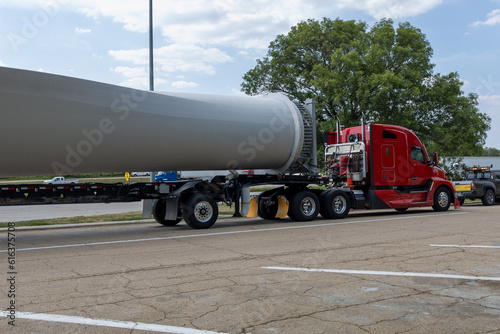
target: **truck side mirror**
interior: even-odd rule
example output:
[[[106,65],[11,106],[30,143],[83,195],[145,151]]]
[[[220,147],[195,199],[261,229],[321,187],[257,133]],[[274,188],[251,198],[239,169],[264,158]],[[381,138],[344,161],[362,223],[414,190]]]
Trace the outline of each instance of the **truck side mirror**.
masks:
[[[438,166],[438,156],[437,152],[434,152],[433,157],[433,162],[435,166]]]

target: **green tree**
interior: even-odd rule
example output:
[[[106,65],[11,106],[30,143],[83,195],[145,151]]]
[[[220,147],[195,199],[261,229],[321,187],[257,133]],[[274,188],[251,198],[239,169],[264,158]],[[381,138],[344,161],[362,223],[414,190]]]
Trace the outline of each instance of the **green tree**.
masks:
[[[333,117],[338,116],[346,126],[358,125],[362,113],[379,123],[397,124],[412,129],[430,150],[435,150],[450,155],[481,155],[490,121],[488,116],[479,112],[477,96],[473,94],[465,95],[461,89],[462,85],[457,72],[446,75],[434,74],[431,59],[433,51],[424,34],[418,29],[405,22],[394,28],[393,20],[380,20],[370,30],[366,23],[325,18],[321,21],[309,20],[298,24],[286,35],[280,35],[270,43],[267,56],[257,61],[257,65],[243,76],[242,90],[247,94],[253,95],[271,92],[282,92],[293,98],[303,102],[308,98],[316,98],[318,127],[324,131],[333,129]]]
[[[486,147],[485,150],[484,156],[495,157],[496,157],[500,156],[500,151],[499,149]]]

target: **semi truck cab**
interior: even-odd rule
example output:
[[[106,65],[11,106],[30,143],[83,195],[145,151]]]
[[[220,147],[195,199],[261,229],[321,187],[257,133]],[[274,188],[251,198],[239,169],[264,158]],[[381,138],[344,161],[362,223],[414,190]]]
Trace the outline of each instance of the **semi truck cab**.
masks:
[[[365,199],[365,207],[369,209],[384,208],[392,208],[403,211],[411,207],[432,206],[438,211],[447,210],[452,201],[454,189],[452,183],[447,180],[446,172],[438,164],[436,153],[431,160],[424,145],[412,131],[400,126],[362,122],[362,126],[343,129],[337,120],[337,131],[328,133],[325,151],[326,169],[333,184],[339,185],[345,182],[350,189],[362,192]],[[342,175],[342,168],[350,171]]]

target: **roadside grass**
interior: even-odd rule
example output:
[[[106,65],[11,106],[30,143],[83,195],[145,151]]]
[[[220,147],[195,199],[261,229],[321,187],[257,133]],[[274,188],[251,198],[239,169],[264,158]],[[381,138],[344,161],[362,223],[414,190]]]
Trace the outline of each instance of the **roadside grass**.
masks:
[[[73,224],[90,223],[123,221],[136,220],[138,221],[143,220],[141,211],[135,211],[126,213],[85,216],[69,217],[38,220],[19,221],[14,223],[16,227],[25,226],[37,226],[52,225]],[[224,204],[219,204],[219,215],[233,215],[235,211],[234,206],[230,207]],[[9,223],[0,223],[0,228],[7,227]]]
[[[35,220],[21,221],[15,222],[16,227],[23,226],[37,226],[50,225],[73,224],[89,223],[102,222],[119,221],[132,220],[142,220],[141,216],[142,212],[138,211],[134,212],[115,214],[110,214],[90,216],[86,216],[68,217],[58,218],[39,220]],[[0,223],[0,227],[8,227],[8,223]]]

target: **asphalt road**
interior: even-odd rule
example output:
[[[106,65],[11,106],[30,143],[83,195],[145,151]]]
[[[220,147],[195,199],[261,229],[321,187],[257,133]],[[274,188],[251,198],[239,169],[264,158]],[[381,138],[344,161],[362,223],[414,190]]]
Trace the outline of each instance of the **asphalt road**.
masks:
[[[246,219],[222,218],[210,230],[192,230],[182,223],[175,227],[148,224],[36,231],[15,231],[14,275],[7,262],[7,233],[1,233],[1,269],[4,274],[0,288],[0,303],[3,315],[13,299],[15,303],[15,327],[8,324],[9,318],[0,320],[1,333],[212,333],[474,333],[500,333],[500,239],[499,206],[472,205],[442,213],[422,208],[398,214],[394,211],[363,211],[351,214],[344,220],[318,220],[308,223]],[[16,297],[8,298],[8,292],[13,289]]]

